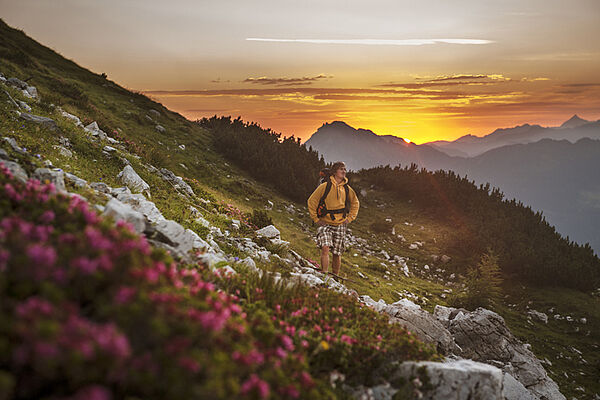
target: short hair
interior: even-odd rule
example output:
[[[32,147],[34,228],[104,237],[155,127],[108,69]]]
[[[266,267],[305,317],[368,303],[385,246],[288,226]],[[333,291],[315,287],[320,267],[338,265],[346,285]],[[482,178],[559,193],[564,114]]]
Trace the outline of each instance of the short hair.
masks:
[[[331,168],[332,173],[335,173],[339,169],[343,167],[346,167],[345,163],[341,161],[338,161],[334,163]]]

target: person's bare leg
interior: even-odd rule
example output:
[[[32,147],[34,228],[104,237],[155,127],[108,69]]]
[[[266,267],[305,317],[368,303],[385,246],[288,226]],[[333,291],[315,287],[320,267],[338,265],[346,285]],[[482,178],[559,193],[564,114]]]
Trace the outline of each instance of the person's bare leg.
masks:
[[[341,255],[333,254],[332,263],[332,271],[334,274],[339,275],[341,264]]]
[[[327,273],[329,264],[329,247],[327,246],[322,246],[321,249],[321,270],[325,273]],[[334,259],[335,261],[335,257],[334,255]]]

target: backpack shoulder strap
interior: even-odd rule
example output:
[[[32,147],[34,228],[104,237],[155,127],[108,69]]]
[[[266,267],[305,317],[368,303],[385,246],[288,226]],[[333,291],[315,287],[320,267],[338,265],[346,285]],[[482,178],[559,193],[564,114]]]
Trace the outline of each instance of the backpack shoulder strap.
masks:
[[[327,181],[325,190],[319,202],[320,203],[324,203],[326,198],[331,190],[332,184],[331,179],[327,180]]]

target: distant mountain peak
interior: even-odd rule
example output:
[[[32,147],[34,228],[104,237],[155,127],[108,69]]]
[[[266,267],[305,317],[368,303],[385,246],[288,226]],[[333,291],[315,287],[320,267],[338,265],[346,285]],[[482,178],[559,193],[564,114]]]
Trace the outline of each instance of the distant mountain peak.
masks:
[[[563,123],[560,127],[561,128],[575,128],[588,123],[591,122],[581,118],[576,114],[575,114],[568,120]]]

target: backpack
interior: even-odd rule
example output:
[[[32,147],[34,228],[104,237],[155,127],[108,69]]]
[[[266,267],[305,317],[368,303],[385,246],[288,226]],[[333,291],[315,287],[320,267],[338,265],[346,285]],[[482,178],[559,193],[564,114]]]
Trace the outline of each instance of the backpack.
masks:
[[[332,210],[328,210],[325,204],[325,200],[331,189],[332,183],[330,177],[333,173],[328,169],[324,169],[320,171],[320,184],[326,181],[326,187],[324,193],[320,199],[317,208],[317,216],[321,218],[329,214],[332,220],[335,220],[335,214],[343,214],[342,218],[346,218],[347,215],[350,209],[349,190],[348,184],[344,185],[345,195],[345,207],[341,209]]]

